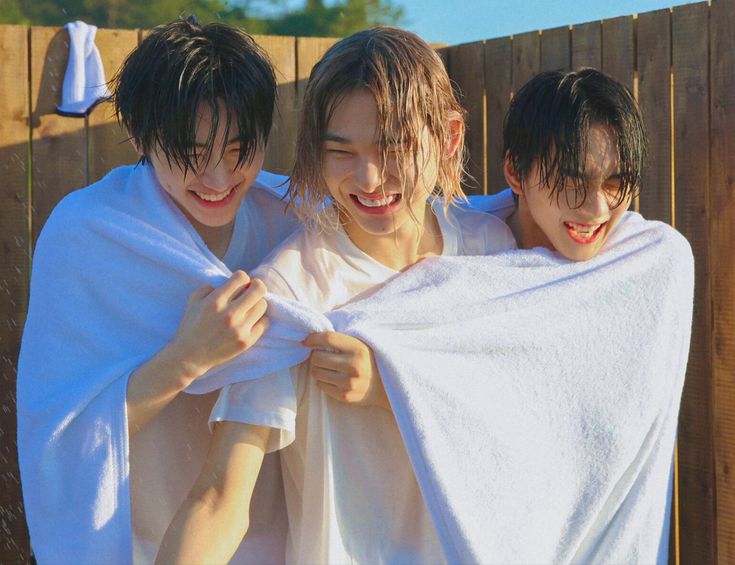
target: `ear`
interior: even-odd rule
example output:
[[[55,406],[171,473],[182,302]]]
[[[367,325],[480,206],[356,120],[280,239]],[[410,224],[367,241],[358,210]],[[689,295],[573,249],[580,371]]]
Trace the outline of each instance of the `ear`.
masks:
[[[136,139],[128,132],[129,139],[134,149],[139,156],[144,157],[145,155],[141,147]]]
[[[448,118],[449,134],[443,153],[443,157],[447,159],[453,156],[458,151],[460,144],[464,142],[465,124],[460,114],[456,112],[452,112]]]
[[[503,171],[506,181],[513,192],[519,196],[523,196],[524,193],[522,183],[521,177],[513,166],[510,159],[506,153],[503,162]]]

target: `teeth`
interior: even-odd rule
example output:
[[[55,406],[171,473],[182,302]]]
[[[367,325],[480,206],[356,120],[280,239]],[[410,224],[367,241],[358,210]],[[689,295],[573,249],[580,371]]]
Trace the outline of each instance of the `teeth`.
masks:
[[[575,233],[575,234],[583,238],[589,238],[593,236],[600,226],[602,224],[592,225],[581,225],[569,222],[567,224]]]
[[[398,198],[399,194],[394,194],[386,198],[378,200],[372,200],[364,199],[356,195],[357,200],[363,205],[367,207],[378,207],[387,206],[394,202]]]
[[[232,192],[232,188],[230,190],[224,193],[212,194],[208,194],[196,192],[197,196],[203,200],[211,202],[218,202],[224,200]]]

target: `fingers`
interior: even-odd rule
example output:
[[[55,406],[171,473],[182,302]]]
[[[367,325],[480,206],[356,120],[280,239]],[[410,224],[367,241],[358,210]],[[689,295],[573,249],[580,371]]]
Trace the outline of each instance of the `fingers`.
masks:
[[[197,302],[207,297],[215,288],[210,285],[206,285],[192,292],[189,297],[189,303]]]
[[[220,309],[224,309],[228,303],[247,289],[251,282],[250,277],[244,271],[236,270],[227,281],[211,293],[212,298]]]
[[[317,380],[316,385],[325,395],[341,402],[355,402],[359,401],[358,396],[352,391],[345,391],[339,388],[334,385],[318,381]]]
[[[317,349],[327,349],[344,352],[351,351],[359,349],[363,345],[361,341],[351,336],[337,332],[327,331],[329,332],[319,332],[310,334],[303,342],[305,346]]]

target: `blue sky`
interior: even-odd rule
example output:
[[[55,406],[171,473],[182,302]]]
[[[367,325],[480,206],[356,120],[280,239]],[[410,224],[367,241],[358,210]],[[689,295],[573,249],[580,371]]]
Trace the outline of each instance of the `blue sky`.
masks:
[[[405,21],[402,25],[431,42],[444,42],[452,45],[570,24],[574,24],[655,10],[690,3],[685,1],[658,0],[468,0],[393,0],[394,4],[404,7]]]

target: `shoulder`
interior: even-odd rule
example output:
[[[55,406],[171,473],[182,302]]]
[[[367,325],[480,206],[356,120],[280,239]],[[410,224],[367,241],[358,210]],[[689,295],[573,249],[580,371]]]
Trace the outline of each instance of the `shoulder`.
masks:
[[[67,241],[77,235],[85,232],[91,221],[103,217],[116,207],[124,196],[124,190],[129,179],[134,170],[135,166],[124,166],[112,170],[105,177],[90,185],[73,191],[62,198],[54,208],[44,224],[39,237],[38,245],[43,245],[56,238]]]
[[[254,275],[264,281],[270,292],[291,298],[314,306],[320,303],[329,290],[324,282],[329,280],[331,272],[336,271],[335,260],[338,256],[334,251],[329,234],[301,226],[270,254],[260,266],[254,271]]]
[[[292,233],[300,226],[300,222],[287,207],[288,202],[286,195],[290,180],[286,177],[265,171],[261,171],[249,189],[244,202],[243,208],[251,212],[251,221],[256,223],[261,231],[266,230],[268,234],[278,242],[282,241],[286,236]]]
[[[450,206],[447,211],[449,222],[456,231],[459,240],[458,255],[486,255],[516,248],[516,242],[508,225],[493,214],[457,206]]]

